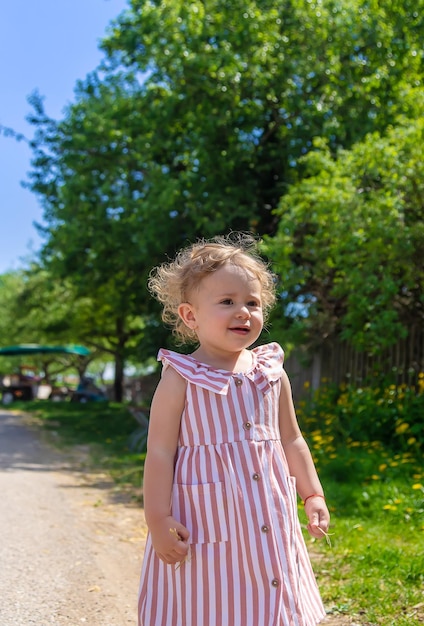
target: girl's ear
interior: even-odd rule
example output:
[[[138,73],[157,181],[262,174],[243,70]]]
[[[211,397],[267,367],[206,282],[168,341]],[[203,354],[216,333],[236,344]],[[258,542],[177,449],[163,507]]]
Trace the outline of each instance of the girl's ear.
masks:
[[[195,315],[192,305],[188,303],[181,303],[178,308],[178,313],[180,317],[186,326],[192,330],[195,330],[197,326]]]

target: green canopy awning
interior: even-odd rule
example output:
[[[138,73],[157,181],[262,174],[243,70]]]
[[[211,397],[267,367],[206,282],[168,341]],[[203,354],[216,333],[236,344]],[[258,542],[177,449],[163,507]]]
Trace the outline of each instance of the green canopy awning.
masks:
[[[0,356],[15,356],[26,355],[47,354],[51,353],[72,354],[82,356],[87,356],[90,354],[90,350],[83,346],[78,345],[56,346],[51,346],[35,344],[18,344],[20,345],[8,346],[0,349]]]

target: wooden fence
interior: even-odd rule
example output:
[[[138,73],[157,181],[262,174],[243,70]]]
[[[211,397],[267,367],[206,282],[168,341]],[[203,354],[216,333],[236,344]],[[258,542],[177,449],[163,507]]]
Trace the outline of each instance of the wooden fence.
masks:
[[[379,356],[375,356],[355,350],[348,342],[333,340],[323,345],[313,355],[308,355],[294,352],[286,359],[285,367],[291,381],[295,400],[302,398],[313,390],[317,389],[324,381],[336,384],[349,383],[356,385],[363,384],[377,373],[384,376],[395,384],[415,384],[419,373],[424,371],[424,328],[417,326],[411,328],[407,337],[399,340]]]

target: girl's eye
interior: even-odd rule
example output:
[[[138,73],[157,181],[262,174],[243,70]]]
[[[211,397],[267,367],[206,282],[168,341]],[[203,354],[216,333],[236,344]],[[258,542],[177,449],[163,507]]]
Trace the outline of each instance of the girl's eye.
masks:
[[[256,301],[251,301],[246,304],[250,307],[258,307],[261,305]]]
[[[226,305],[230,305],[232,304],[232,300],[230,299],[224,299],[221,303]]]

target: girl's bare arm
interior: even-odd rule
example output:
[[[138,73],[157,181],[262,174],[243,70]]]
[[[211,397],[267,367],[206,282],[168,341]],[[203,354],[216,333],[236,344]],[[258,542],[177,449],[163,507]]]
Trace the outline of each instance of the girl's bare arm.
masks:
[[[151,534],[153,546],[159,557],[165,562],[171,564],[182,560],[187,556],[189,531],[178,521],[172,518],[171,511],[171,500],[175,461],[181,416],[184,407],[186,383],[173,368],[169,367],[164,370],[152,401],[147,446],[147,454],[145,462],[143,487],[145,518]]]
[[[323,497],[324,493],[308,446],[300,431],[293,402],[290,382],[285,371],[283,371],[279,408],[280,416],[279,416],[281,439],[291,474],[296,478],[297,489],[302,500],[308,499],[305,505],[305,510],[309,520],[308,529],[311,535],[321,539],[328,530],[330,517],[325,501]]]

